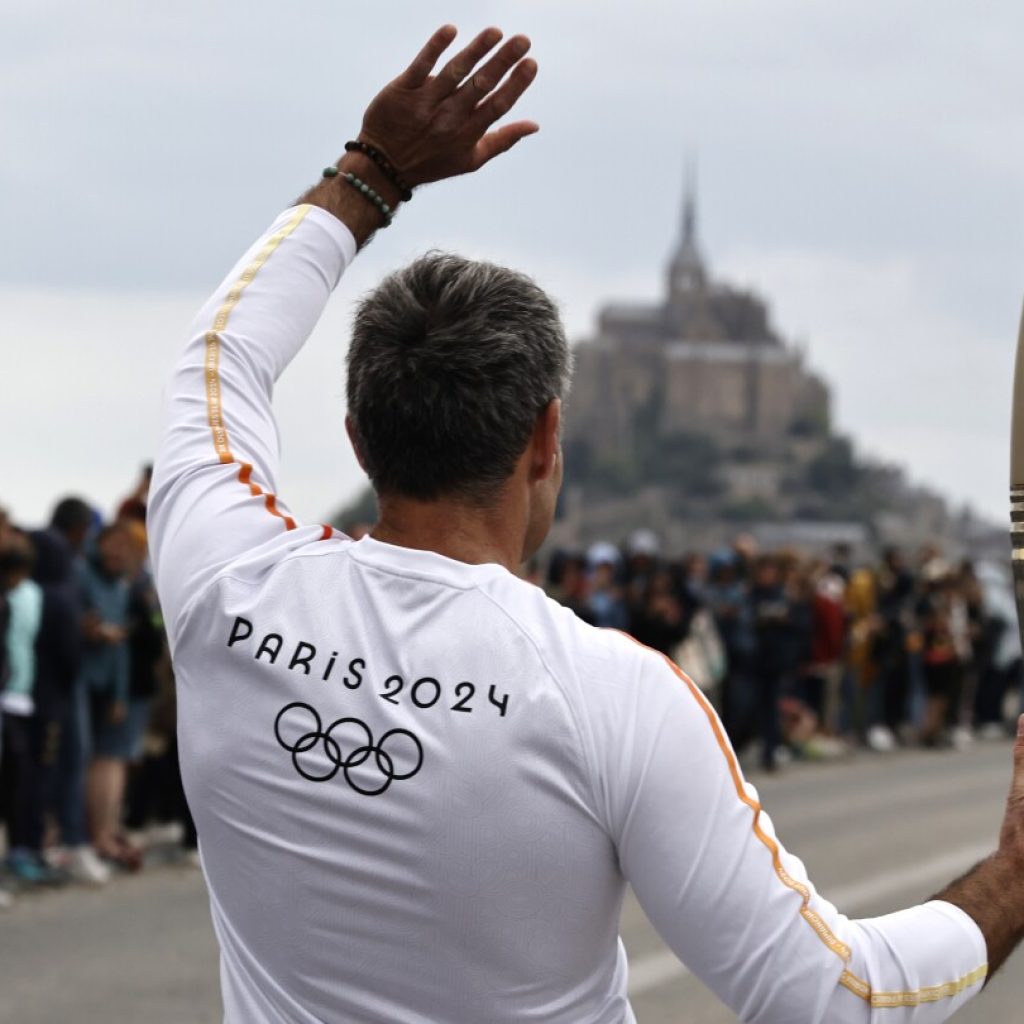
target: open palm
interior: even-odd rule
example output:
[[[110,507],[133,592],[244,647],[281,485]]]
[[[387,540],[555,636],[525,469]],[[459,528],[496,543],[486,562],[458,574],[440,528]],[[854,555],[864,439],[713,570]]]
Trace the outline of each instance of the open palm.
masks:
[[[537,62],[524,56],[532,45],[525,35],[512,36],[491,55],[503,37],[498,28],[484,29],[435,75],[434,66],[456,37],[456,29],[448,24],[437,30],[409,66],[373,99],[364,116],[360,139],[382,150],[412,186],[475,171],[526,136],[539,130],[535,121],[521,120],[492,131],[490,127],[510,110],[537,75]],[[474,68],[491,53],[490,57],[474,74]]]

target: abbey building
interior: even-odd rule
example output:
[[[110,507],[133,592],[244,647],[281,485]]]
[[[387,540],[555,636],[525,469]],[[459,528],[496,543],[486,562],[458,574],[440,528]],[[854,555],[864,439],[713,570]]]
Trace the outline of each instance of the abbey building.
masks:
[[[635,527],[651,527],[672,547],[701,547],[744,529],[769,524],[794,526],[796,544],[806,537],[861,543],[871,536],[900,537],[923,530],[945,530],[946,510],[940,498],[909,484],[899,468],[857,458],[851,440],[833,431],[828,385],[807,367],[802,351],[779,334],[764,298],[715,277],[701,251],[694,194],[687,190],[677,243],[668,263],[662,300],[656,304],[612,303],[599,312],[595,336],[576,345],[576,371],[565,424],[566,486],[555,540],[570,544],[624,536]]]

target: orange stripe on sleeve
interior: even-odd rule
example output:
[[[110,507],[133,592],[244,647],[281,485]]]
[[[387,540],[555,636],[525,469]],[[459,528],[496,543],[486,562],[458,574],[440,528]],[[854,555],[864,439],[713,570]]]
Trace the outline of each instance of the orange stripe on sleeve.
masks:
[[[204,364],[208,421],[211,431],[214,447],[222,464],[239,464],[238,481],[248,488],[252,497],[265,496],[265,508],[270,514],[282,519],[287,530],[294,530],[297,524],[293,518],[277,509],[277,495],[264,492],[260,486],[251,480],[253,465],[237,460],[231,451],[229,438],[223,414],[221,382],[219,372],[221,335],[245,290],[284,239],[288,237],[302,221],[310,209],[307,204],[298,208],[294,216],[263,245],[229,291],[216,315],[212,329],[205,333],[205,360]]]
[[[870,1004],[874,1008],[891,1008],[912,1007],[953,997],[985,979],[989,966],[985,964],[954,981],[915,990],[882,992],[872,990],[868,984],[847,970],[840,978],[840,984]]]
[[[670,658],[643,645],[627,634],[623,633],[630,640],[660,656],[679,679],[683,681],[705,714],[721,751],[726,760],[737,795],[754,813],[752,825],[754,833],[770,852],[774,870],[782,883],[802,897],[800,914],[811,926],[825,945],[845,962],[851,958],[851,949],[833,934],[827,924],[810,906],[811,894],[807,887],[790,876],[782,864],[780,850],[775,840],[764,831],[760,825],[761,805],[746,792],[741,771],[717,715],[698,687]]]
[[[718,716],[700,689],[669,657],[646,646],[624,632],[620,634],[662,658],[674,673],[687,687],[707,718],[718,745],[727,762],[738,798],[754,811],[752,826],[755,835],[770,851],[774,870],[782,883],[802,897],[801,916],[808,922],[825,945],[846,963],[851,959],[852,953],[848,945],[837,938],[826,923],[809,905],[811,896],[807,887],[790,876],[782,865],[779,844],[760,827],[761,805],[747,793],[736,757],[725,735]],[[987,965],[983,965],[958,980],[913,991],[893,992],[875,992],[869,983],[846,969],[840,977],[839,984],[875,1008],[910,1007],[956,995],[985,978],[987,974]]]

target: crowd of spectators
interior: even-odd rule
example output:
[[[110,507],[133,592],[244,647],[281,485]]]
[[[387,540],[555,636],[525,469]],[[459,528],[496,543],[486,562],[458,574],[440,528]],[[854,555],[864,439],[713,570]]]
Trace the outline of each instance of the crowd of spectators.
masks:
[[[46,528],[20,529],[0,510],[0,755],[0,817],[5,825],[3,870],[0,874],[0,903],[10,902],[9,889],[59,885],[72,881],[103,886],[116,868],[137,872],[143,864],[143,828],[176,822],[183,844],[183,859],[194,860],[195,833],[183,794],[177,765],[173,682],[163,625],[148,565],[145,521],[150,469],[146,468],[135,490],[120,503],[116,515],[107,523],[82,499],[70,496],[58,502]]]
[[[760,551],[749,535],[709,555],[692,553],[677,559],[659,558],[656,537],[639,530],[623,548],[600,542],[584,552],[561,551],[530,568],[531,577],[551,595],[590,623],[622,630],[677,662],[714,701],[735,749],[755,753],[762,768],[771,771],[790,757],[833,757],[860,745],[881,752],[912,744],[935,748],[966,746],[976,736],[1004,736],[1004,700],[1020,701],[1021,659],[1014,604],[1007,580],[996,567],[977,568],[969,561],[950,562],[932,545],[910,555],[892,547],[866,563],[855,562],[848,547],[839,544],[825,557],[804,556],[794,551]]]
[[[861,745],[882,752],[915,743],[934,748],[966,745],[974,735],[1004,735],[1004,700],[1020,698],[1021,658],[1012,597],[999,571],[988,577],[966,560],[953,565],[932,547],[909,556],[890,548],[871,564],[857,564],[841,545],[826,558],[762,550],[746,535],[722,550],[667,559],[659,554],[657,538],[641,529],[622,548],[602,542],[584,551],[556,551],[524,568],[525,576],[590,624],[621,630],[676,661],[715,703],[734,747],[771,772],[786,759],[836,756]],[[80,497],[58,501],[47,527],[32,530],[16,527],[0,510],[0,820],[3,824],[0,905],[10,901],[9,889],[79,883],[105,885],[114,869],[137,871],[143,865],[144,837],[176,825],[183,861],[198,864],[195,832],[181,785],[177,755],[173,674],[147,557],[145,522],[149,468],[108,522]]]

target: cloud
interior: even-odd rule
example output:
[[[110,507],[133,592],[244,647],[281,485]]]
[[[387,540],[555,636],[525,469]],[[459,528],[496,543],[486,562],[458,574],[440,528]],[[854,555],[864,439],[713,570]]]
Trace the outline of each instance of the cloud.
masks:
[[[141,465],[153,457],[160,430],[162,388],[185,341],[185,333],[204,296],[200,293],[148,293],[131,290],[0,289],[7,336],[16,340],[12,370],[0,382],[0,431],[8,442],[1,502],[22,523],[44,520],[56,497],[77,492],[109,514],[131,487]],[[316,521],[329,515],[364,482],[344,435],[343,367],[346,303],[334,304],[278,387],[275,404],[281,424],[283,462],[278,491],[302,519]]]
[[[586,334],[595,308],[605,299],[656,295],[676,226],[683,154],[699,152],[701,229],[713,265],[739,273],[776,303],[783,328],[809,336],[813,355],[839,392],[840,421],[871,449],[898,459],[994,514],[1002,504],[1009,371],[1024,255],[1024,205],[1019,202],[1024,74],[1015,43],[1024,30],[1024,7],[1009,0],[969,8],[950,0],[809,5],[798,0],[712,4],[676,0],[452,3],[443,11],[409,0],[352,11],[324,0],[278,5],[189,0],[164,8],[115,0],[101,8],[55,0],[17,0],[5,7],[0,35],[0,114],[6,133],[0,156],[0,278],[9,348],[21,369],[17,389],[5,374],[0,431],[31,431],[33,458],[5,483],[9,501],[35,509],[60,478],[101,496],[124,488],[150,444],[156,380],[194,304],[278,210],[302,190],[356,129],[366,100],[444,17],[459,23],[464,38],[488,21],[531,32],[542,72],[523,105],[543,131],[482,174],[423,190],[353,268],[352,288],[363,288],[389,267],[429,247],[460,249],[527,269],[562,299],[573,335]],[[282,488],[307,515],[322,517],[358,479],[339,431],[344,298],[280,388],[287,472]],[[86,352],[119,369],[115,380],[88,364]]]

